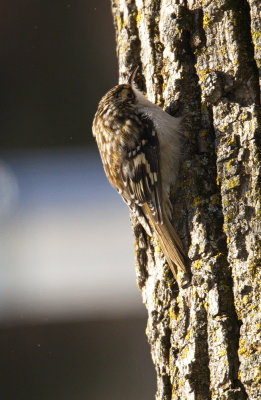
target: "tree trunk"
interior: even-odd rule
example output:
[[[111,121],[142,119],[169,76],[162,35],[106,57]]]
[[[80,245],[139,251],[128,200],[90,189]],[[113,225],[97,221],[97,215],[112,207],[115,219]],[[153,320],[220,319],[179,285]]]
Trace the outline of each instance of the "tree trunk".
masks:
[[[174,224],[184,244],[191,263],[192,281],[187,288],[179,287],[172,275],[155,240],[151,240],[137,221],[132,221],[136,244],[137,278],[148,313],[147,333],[156,370],[158,386],[156,400],[258,399],[258,330],[261,326],[258,322],[258,265],[260,261],[259,221],[258,166],[257,141],[260,117],[258,69],[260,65],[260,0],[112,0],[113,16],[116,29],[117,49],[121,82],[125,82],[129,73],[136,65],[140,65],[139,87],[146,92],[149,99],[175,115],[186,115],[184,155],[180,168],[178,181],[172,192]]]

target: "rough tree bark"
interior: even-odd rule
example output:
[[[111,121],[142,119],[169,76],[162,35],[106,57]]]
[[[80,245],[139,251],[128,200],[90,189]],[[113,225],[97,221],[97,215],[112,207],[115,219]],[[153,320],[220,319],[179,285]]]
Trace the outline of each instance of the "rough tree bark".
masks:
[[[183,241],[191,262],[192,281],[190,287],[180,288],[173,278],[157,243],[149,238],[137,221],[132,221],[136,244],[137,278],[148,313],[147,333],[157,374],[158,387],[156,400],[258,399],[258,330],[260,326],[258,319],[258,307],[260,303],[258,287],[258,265],[260,261],[260,242],[257,237],[260,231],[258,183],[259,165],[257,149],[260,118],[258,70],[260,66],[260,0],[112,0],[121,82],[125,82],[128,75],[135,65],[140,65],[140,77],[137,85],[147,93],[148,98],[173,114],[187,114],[183,162],[180,169],[178,182],[172,193],[174,223]]]

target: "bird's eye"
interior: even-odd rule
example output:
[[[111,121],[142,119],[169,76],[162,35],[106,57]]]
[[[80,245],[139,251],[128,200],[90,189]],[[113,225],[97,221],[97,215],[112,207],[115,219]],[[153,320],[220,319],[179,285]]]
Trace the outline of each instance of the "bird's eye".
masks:
[[[122,90],[117,93],[117,97],[121,99],[123,101],[130,100],[128,99],[133,99],[134,95],[132,91],[128,88],[123,87]]]

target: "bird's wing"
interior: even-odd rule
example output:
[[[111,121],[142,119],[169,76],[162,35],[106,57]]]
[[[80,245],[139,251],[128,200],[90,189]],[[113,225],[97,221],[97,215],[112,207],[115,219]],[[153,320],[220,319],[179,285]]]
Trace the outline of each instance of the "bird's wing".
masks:
[[[156,130],[151,120],[144,116],[138,115],[141,123],[139,127],[139,134],[133,146],[126,149],[127,154],[122,161],[120,173],[123,184],[123,188],[122,195],[126,201],[139,206],[142,206],[147,203],[157,223],[163,223],[162,212],[162,202],[160,169],[159,148],[159,143]]]

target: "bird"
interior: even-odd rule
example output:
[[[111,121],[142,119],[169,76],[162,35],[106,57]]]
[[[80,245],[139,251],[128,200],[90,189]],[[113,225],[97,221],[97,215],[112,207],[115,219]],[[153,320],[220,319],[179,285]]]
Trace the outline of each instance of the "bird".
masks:
[[[158,106],[147,99],[134,83],[139,66],[136,66],[126,83],[116,85],[105,94],[100,101],[93,121],[92,130],[97,143],[105,173],[110,183],[118,192],[129,207],[131,212],[140,222],[149,236],[155,236],[175,279],[179,271],[183,274],[187,272],[185,252],[181,241],[172,224],[172,206],[169,199],[170,187],[175,184],[178,174],[178,170],[181,157],[182,135],[182,118],[177,118],[170,115]]]

